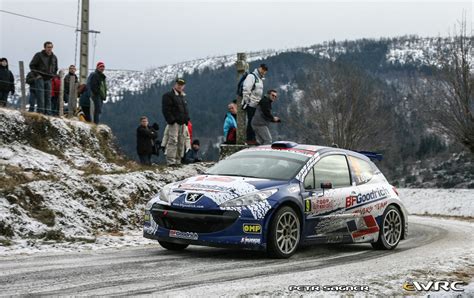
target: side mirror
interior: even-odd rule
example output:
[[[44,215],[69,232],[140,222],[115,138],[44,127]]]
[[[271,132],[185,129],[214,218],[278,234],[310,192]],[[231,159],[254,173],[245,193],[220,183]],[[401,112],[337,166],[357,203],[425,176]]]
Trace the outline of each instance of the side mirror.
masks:
[[[323,184],[322,182],[320,186],[322,190],[326,189],[332,189],[332,183],[330,182],[323,182]]]

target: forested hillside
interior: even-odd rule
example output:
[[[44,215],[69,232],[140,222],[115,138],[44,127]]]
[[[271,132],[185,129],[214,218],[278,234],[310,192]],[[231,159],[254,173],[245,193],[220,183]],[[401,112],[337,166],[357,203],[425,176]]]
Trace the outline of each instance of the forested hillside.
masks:
[[[332,43],[267,55],[265,59],[250,62],[250,71],[262,62],[270,67],[265,82],[265,90],[278,89],[279,99],[274,105],[274,112],[282,118],[282,123],[272,127],[273,140],[286,140],[331,146],[334,142],[341,147],[358,150],[371,150],[383,153],[386,159],[379,165],[388,171],[388,176],[395,180],[405,173],[406,168],[416,160],[437,156],[442,158],[452,152],[461,152],[464,148],[450,141],[446,136],[435,133],[423,114],[423,104],[417,84],[433,77],[433,72],[437,62],[435,53],[436,39],[422,39],[415,37],[406,37],[398,39],[363,40]],[[200,139],[206,160],[215,160],[218,156],[218,146],[222,141],[222,126],[227,104],[235,98],[237,77],[235,67],[223,64],[216,67],[200,68],[190,74],[184,73],[187,84],[186,89],[194,138]],[[135,133],[140,115],[147,115],[151,122],[158,122],[163,129],[165,124],[161,111],[161,95],[171,89],[172,81],[165,84],[161,81],[137,92],[124,92],[121,100],[104,106],[103,121],[112,128],[126,154],[135,157]]]

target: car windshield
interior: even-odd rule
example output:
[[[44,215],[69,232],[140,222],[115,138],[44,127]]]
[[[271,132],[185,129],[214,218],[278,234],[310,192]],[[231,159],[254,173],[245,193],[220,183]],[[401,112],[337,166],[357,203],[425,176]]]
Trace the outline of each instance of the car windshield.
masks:
[[[242,151],[235,154],[226,159],[219,162],[208,170],[206,174],[215,175],[237,176],[267,179],[284,180],[289,180],[295,177],[295,176],[307,161],[308,161],[309,157],[304,155],[290,152],[278,151],[255,151]]]

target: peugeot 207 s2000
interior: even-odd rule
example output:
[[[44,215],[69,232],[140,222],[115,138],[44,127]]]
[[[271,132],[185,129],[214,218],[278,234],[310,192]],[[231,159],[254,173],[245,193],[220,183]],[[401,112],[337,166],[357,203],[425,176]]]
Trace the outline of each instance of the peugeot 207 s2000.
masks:
[[[300,245],[323,243],[358,243],[367,242],[377,249],[394,249],[407,234],[407,213],[394,187],[389,184],[384,176],[366,155],[343,149],[298,144],[290,142],[277,142],[269,146],[261,146],[243,150],[217,163],[204,174],[196,176],[164,186],[158,195],[148,202],[145,213],[144,236],[158,241],[164,248],[171,250],[182,250],[190,244],[223,247],[234,246],[266,251],[272,257],[285,258],[290,257]]]

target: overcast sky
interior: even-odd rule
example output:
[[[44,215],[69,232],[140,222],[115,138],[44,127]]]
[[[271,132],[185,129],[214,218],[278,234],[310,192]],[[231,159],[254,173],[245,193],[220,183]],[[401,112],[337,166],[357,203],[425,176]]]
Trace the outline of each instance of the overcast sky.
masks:
[[[202,2],[194,1],[144,1],[90,0],[90,28],[102,32],[98,35],[94,61],[104,61],[107,68],[142,70],[152,67],[210,56],[265,49],[282,49],[300,46],[307,46],[329,40],[389,37],[411,34],[422,36],[447,36],[464,12],[471,29],[473,14],[473,1],[458,2],[450,1],[329,1],[240,1],[236,2],[223,0]],[[18,71],[18,61],[23,59],[27,65],[35,52],[41,50],[44,41],[51,40],[54,44],[54,51],[62,68],[74,63],[75,43],[75,30],[7,14],[0,12],[1,33],[0,38],[0,56],[8,58],[14,72]],[[52,21],[76,26],[78,0],[41,1],[0,0],[0,9]]]

